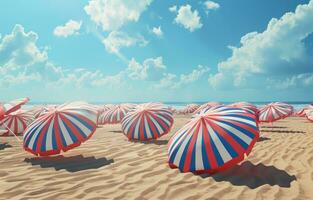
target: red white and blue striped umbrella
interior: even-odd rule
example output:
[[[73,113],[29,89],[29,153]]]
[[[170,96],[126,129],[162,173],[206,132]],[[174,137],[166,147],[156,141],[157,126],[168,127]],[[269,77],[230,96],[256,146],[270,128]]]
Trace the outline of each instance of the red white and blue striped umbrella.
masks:
[[[28,111],[22,110],[18,110],[18,111],[11,113],[10,114],[5,116],[3,120],[0,121],[0,127],[3,129],[7,129],[8,131],[6,135],[2,135],[5,136],[9,136],[14,133],[16,135],[21,135],[30,123],[32,123],[35,119],[32,113]]]
[[[183,107],[182,113],[185,114],[190,114],[195,112],[200,106],[201,105],[195,104],[188,104],[184,109]]]
[[[170,140],[168,144],[168,161],[171,168],[178,168],[183,172],[210,173],[214,173],[231,167],[244,159],[244,154],[248,155],[259,137],[259,130],[256,120],[256,116],[242,109],[223,106],[219,106],[203,111],[192,119],[178,131],[174,135]]]
[[[237,108],[241,108],[253,114],[258,114],[258,110],[256,106],[250,103],[244,102],[238,102],[236,103],[230,104],[229,106]]]
[[[313,122],[313,109],[310,109],[305,111],[307,119],[312,122]]]
[[[202,110],[206,110],[211,108],[214,107],[219,106],[222,104],[218,102],[208,102],[204,104],[203,104],[196,109],[193,114],[196,114],[202,111]]]
[[[103,113],[99,116],[99,124],[105,125],[103,124],[115,124],[120,123],[127,113],[133,109],[134,109],[134,107],[129,105],[130,104],[119,104],[121,105],[116,105],[112,107],[108,110]]]
[[[29,98],[20,98],[22,99],[17,99],[12,101],[8,103],[0,104],[0,120],[3,119],[4,115],[7,115],[15,111],[16,111],[21,108],[22,105],[26,104],[29,100]]]
[[[139,140],[143,141],[147,140],[156,139],[166,134],[170,131],[174,121],[172,116],[172,112],[161,104],[157,103],[147,103],[136,106],[138,107],[135,110],[130,112],[123,118],[122,123],[122,130],[129,140]]]
[[[277,102],[274,103],[271,103],[263,107],[259,110],[259,121],[262,122],[273,122],[278,120],[283,119],[293,114],[293,108],[291,105],[283,103]]]
[[[67,151],[73,148],[78,146],[90,138],[96,129],[96,125],[97,115],[96,111],[90,106],[86,104],[78,103],[74,102],[58,106],[47,113],[41,116],[28,126],[24,133],[23,140],[24,140],[23,145],[25,150],[30,152],[33,154],[43,156],[59,154],[62,151]]]
[[[31,108],[28,110],[28,111],[33,114],[34,118],[38,118],[41,114],[41,113],[45,111],[45,110],[44,106],[35,106]]]

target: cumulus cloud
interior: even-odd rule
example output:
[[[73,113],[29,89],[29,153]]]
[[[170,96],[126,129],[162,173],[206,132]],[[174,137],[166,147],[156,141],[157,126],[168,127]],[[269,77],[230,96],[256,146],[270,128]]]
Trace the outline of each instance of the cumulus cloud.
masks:
[[[70,36],[74,34],[78,34],[79,29],[80,30],[82,23],[83,22],[79,21],[69,20],[65,25],[61,26],[57,26],[54,30],[54,35],[60,37],[66,37]]]
[[[161,26],[157,26],[159,27],[153,27],[152,32],[158,37],[162,37],[163,36],[163,32],[161,28]]]
[[[182,86],[190,84],[199,80],[205,74],[209,72],[210,70],[209,68],[201,65],[197,65],[199,66],[194,69],[193,69],[191,73],[187,74],[181,74],[180,76],[174,75],[176,74],[168,73],[164,74],[163,78],[161,79],[159,83],[154,86],[157,88],[169,88],[174,89],[181,88]]]
[[[139,19],[142,12],[150,5],[153,0],[126,0],[128,1],[122,0],[90,0],[88,4],[84,8],[86,13],[90,16],[91,20],[95,22],[99,26],[101,26],[104,31],[108,31],[117,30],[121,28],[125,24],[129,22],[137,22]]]
[[[144,80],[155,81],[160,80],[165,72],[166,68],[166,67],[163,63],[163,59],[162,57],[159,57],[155,58],[150,58],[146,59],[142,64],[138,63],[133,57],[129,63],[127,70],[129,78],[130,78],[134,80]]]
[[[128,47],[136,45],[136,44],[140,46],[146,46],[148,42],[144,39],[144,37],[140,35],[136,36],[130,36],[127,34],[123,32],[117,31],[113,31],[102,41],[105,46],[106,50],[110,53],[116,54],[119,55],[120,53],[120,49],[124,47]]]
[[[204,4],[206,11],[207,12],[211,10],[216,10],[220,8],[220,5],[217,3],[213,1],[208,0],[204,2]]]
[[[176,21],[174,22],[181,25],[185,28],[192,32],[197,29],[200,29],[203,25],[201,22],[201,20],[197,10],[192,11],[192,7],[188,4],[187,4],[180,7],[177,12],[177,15],[174,21]],[[171,10],[175,11],[174,9]]]
[[[209,76],[209,82],[214,88],[223,87],[228,87],[232,86],[239,87],[246,87],[251,86],[251,83],[258,79],[260,80],[258,84],[261,85],[265,83],[266,78],[270,78],[272,76],[286,76],[290,75],[308,73],[313,71],[312,67],[313,63],[312,57],[307,52],[304,41],[313,31],[313,26],[309,25],[313,23],[313,1],[311,1],[305,5],[299,5],[294,12],[289,12],[285,14],[279,19],[271,19],[265,31],[260,33],[256,32],[252,32],[245,35],[240,39],[241,47],[235,47],[229,46],[232,52],[232,56],[218,64],[218,72]]]
[[[0,43],[0,71],[9,70],[13,70],[17,68],[30,66],[34,64],[44,62],[48,58],[47,54],[46,49],[40,50],[37,45],[38,35],[32,31],[28,32],[25,32],[24,27],[18,24],[13,28],[12,33],[3,37]]]

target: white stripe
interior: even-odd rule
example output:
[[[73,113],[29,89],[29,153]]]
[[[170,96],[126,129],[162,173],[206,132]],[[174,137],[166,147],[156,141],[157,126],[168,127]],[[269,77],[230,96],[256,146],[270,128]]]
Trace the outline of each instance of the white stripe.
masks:
[[[59,116],[58,121],[60,128],[61,131],[63,136],[64,136],[65,141],[67,145],[68,146],[74,143],[71,137],[70,136],[70,135],[67,130],[67,129],[64,124],[60,117]]]
[[[204,169],[203,161],[202,148],[203,130],[202,125],[204,124],[200,124],[200,125],[197,137],[196,145],[195,166],[196,170],[200,170]]]
[[[224,163],[225,163],[230,160],[232,159],[232,158],[222,143],[218,137],[216,133],[211,127],[212,126],[207,126],[211,137],[213,142],[215,145],[218,151],[221,156]]]

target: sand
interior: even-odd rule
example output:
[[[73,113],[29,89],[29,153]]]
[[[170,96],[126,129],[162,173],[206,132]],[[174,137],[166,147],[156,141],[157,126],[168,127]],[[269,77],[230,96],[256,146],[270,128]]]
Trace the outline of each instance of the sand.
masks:
[[[188,116],[176,116],[174,127],[170,133],[156,141],[151,143],[129,142],[120,131],[120,125],[110,125],[99,128],[91,139],[78,148],[56,157],[46,158],[37,158],[22,150],[21,144],[13,137],[0,137],[0,199],[114,199],[236,199],[240,200],[263,199],[313,199],[313,124],[302,118],[289,118],[275,123],[271,126],[267,124],[261,124],[261,137],[248,157],[243,162],[228,170],[219,174],[211,175],[196,175],[192,173],[181,173],[176,169],[170,169],[167,164],[167,142],[171,135],[189,120]]]

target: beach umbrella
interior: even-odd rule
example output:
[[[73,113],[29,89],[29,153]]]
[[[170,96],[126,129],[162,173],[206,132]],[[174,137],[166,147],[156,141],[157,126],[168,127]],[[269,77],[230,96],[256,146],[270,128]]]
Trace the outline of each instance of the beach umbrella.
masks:
[[[164,107],[164,105],[157,103],[145,103],[147,104],[142,104],[138,106],[134,111],[128,112],[122,121],[122,128],[123,132],[129,140],[140,140],[142,141],[147,140],[156,139],[166,134],[170,131],[173,124],[173,119],[172,112],[168,109]]]
[[[313,122],[313,109],[309,109],[311,110],[307,110],[305,111],[307,119],[312,122]]]
[[[185,125],[173,135],[168,144],[168,163],[171,168],[178,168],[183,172],[209,173],[213,173],[224,170],[231,167],[244,159],[244,156],[249,154],[259,137],[259,131],[255,115],[248,112],[240,108],[235,108],[223,106],[218,106],[201,112],[193,118]]]
[[[190,114],[195,112],[200,106],[201,105],[195,104],[190,104],[186,105],[186,106],[182,111],[183,114]]]
[[[301,117],[306,117],[306,111],[309,110],[313,110],[313,105],[307,105],[305,106],[301,109],[296,112],[296,116]]]
[[[268,104],[260,109],[259,112],[259,121],[262,122],[273,122],[278,120],[283,119],[293,114],[293,108],[291,105],[279,102],[274,102],[276,103],[272,103]]]
[[[244,102],[236,102],[238,103],[234,103],[229,105],[230,107],[241,108],[253,114],[258,114],[258,110],[256,106],[250,103]]]
[[[216,106],[220,106],[222,104],[218,102],[208,102],[204,104],[203,104],[197,108],[194,112],[194,114],[196,114],[200,112],[202,110],[209,109]]]
[[[1,129],[0,127],[0,136],[8,136],[9,135],[9,131],[5,129]]]
[[[3,119],[4,115],[7,115],[15,111],[16,111],[21,108],[22,105],[26,104],[29,100],[29,98],[20,98],[22,99],[17,99],[7,103],[1,104],[0,102],[0,120]]]
[[[121,121],[124,117],[130,110],[134,109],[134,107],[129,105],[130,104],[119,104],[121,105],[117,105],[113,106],[108,110],[103,113],[99,116],[99,124],[103,124],[101,125],[108,124],[116,124],[121,122]]]
[[[8,114],[10,115],[5,115],[4,119],[0,121],[0,127],[8,130],[7,134],[2,136],[9,136],[10,134],[21,135],[29,124],[35,120],[35,119],[32,113],[28,111],[22,110],[18,110],[18,111]]]
[[[96,125],[97,115],[96,111],[88,104],[79,103],[73,102],[75,103],[69,103],[58,106],[36,119],[33,123],[28,126],[24,133],[23,138],[23,146],[25,150],[33,154],[43,156],[53,155],[58,154],[62,151],[67,151],[73,148],[78,146],[90,138],[96,129]]]

